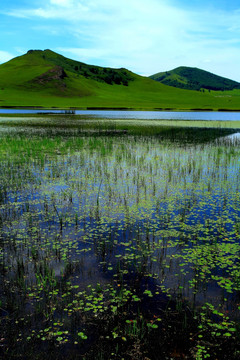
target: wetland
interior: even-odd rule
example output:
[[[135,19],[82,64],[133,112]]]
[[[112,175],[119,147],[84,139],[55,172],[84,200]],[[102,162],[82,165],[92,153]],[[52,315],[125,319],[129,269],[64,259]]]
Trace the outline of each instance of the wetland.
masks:
[[[29,115],[0,116],[0,356],[5,359],[138,359],[153,360],[192,359],[239,359],[240,355],[240,154],[239,121],[211,121],[109,119],[60,114],[56,116]]]

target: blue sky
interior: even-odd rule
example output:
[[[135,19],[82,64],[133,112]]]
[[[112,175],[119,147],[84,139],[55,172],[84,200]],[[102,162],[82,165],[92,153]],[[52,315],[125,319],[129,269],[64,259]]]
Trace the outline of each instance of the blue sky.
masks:
[[[1,0],[0,17],[0,63],[25,53],[30,49],[50,49],[70,58],[96,65],[114,67],[125,67],[141,75],[150,75],[160,71],[166,71],[182,65],[201,68],[226,77],[240,81],[240,0],[126,0],[10,0]]]

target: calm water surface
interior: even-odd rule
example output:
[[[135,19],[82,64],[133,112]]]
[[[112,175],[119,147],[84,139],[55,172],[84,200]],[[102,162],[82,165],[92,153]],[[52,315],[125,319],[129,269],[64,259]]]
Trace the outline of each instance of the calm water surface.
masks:
[[[240,120],[240,112],[223,112],[203,111],[185,112],[157,111],[131,111],[97,110],[76,110],[75,113],[84,117],[87,116],[96,118],[117,119],[156,119],[189,120],[209,120],[228,121],[226,120],[236,121]],[[40,110],[18,109],[0,109],[0,114],[28,114],[45,113],[52,112],[62,114],[65,112],[62,110],[55,110],[51,109],[47,110]]]

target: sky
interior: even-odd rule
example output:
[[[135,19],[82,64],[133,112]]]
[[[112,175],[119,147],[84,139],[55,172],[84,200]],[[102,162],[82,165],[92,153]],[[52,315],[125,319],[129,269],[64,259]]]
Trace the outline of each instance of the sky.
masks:
[[[22,55],[31,49],[50,49],[72,59],[95,65],[117,68],[124,67],[141,75],[148,76],[158,72],[170,70],[179,66],[186,66],[197,67],[240,82],[240,0],[100,0],[1,0],[0,15],[0,64],[14,57]]]

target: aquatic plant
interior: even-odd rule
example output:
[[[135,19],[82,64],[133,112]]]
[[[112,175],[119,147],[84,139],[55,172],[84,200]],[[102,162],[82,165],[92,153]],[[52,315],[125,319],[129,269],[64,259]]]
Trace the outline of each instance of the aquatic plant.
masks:
[[[64,125],[61,120],[50,119],[50,123],[37,119],[28,123],[20,121],[18,125],[6,124],[0,130],[0,238],[1,350],[8,359],[14,358],[19,352],[26,357],[41,358],[47,349],[53,358],[81,356],[90,359],[98,352],[100,358],[155,358],[154,352],[163,358],[186,356],[198,360],[213,357],[226,360],[231,352],[232,359],[239,357],[239,282],[240,223],[239,167],[240,139],[228,136],[232,131],[217,128],[199,133],[160,124],[153,126],[130,124],[126,129],[126,124],[83,121],[70,122]]]

